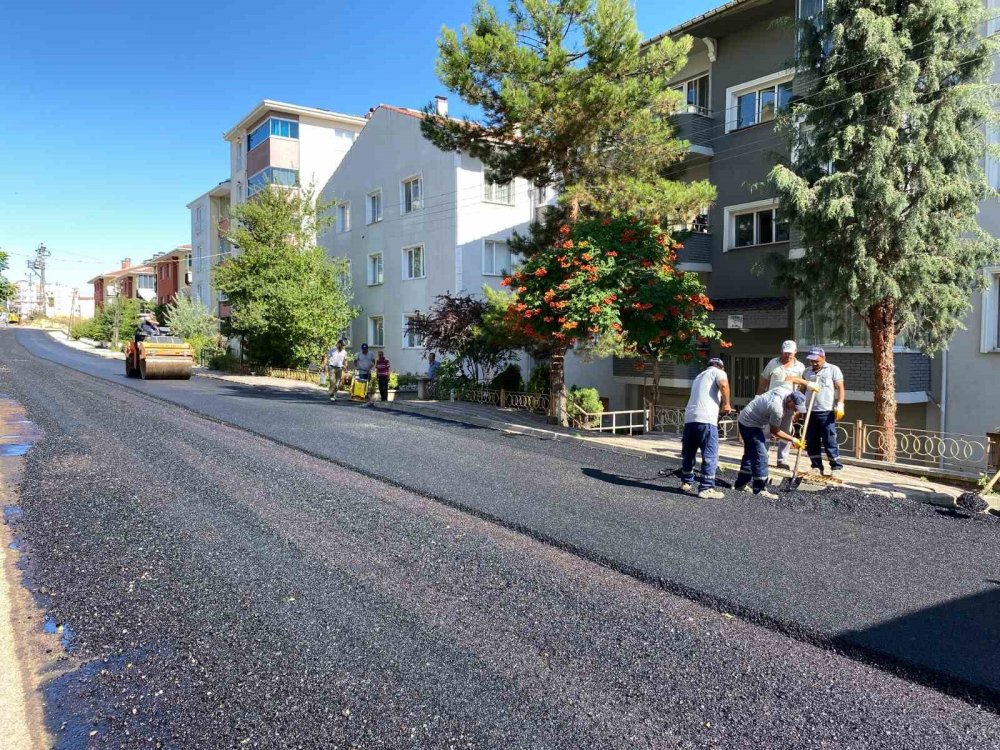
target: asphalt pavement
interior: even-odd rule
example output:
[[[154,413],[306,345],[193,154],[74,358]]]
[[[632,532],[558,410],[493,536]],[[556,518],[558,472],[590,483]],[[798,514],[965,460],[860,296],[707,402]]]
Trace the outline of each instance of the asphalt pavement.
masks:
[[[977,688],[989,699],[997,676],[997,524],[942,515],[921,506],[792,497],[774,507],[741,496],[710,504],[670,491],[643,459],[322,401],[312,396],[238,387],[206,379],[148,383],[125,380],[121,364],[75,352],[34,331],[0,332],[0,391],[22,403],[45,436],[28,455],[17,524],[30,583],[66,638],[79,667],[50,686],[49,711],[63,746],[278,747],[768,747],[1000,747],[1000,717],[975,705]],[[912,677],[953,692],[973,691],[974,700],[962,700],[864,662],[882,655]],[[808,643],[813,639],[850,650],[856,659]]]

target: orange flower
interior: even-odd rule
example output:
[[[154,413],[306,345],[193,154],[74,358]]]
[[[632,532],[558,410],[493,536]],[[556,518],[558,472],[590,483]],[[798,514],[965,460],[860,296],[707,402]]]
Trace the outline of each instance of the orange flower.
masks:
[[[575,246],[572,240],[567,240],[562,243],[562,247],[565,249],[571,249]]]
[[[568,282],[563,282],[559,285],[559,289],[564,290],[568,290],[570,286]]]
[[[612,324],[611,328],[617,331],[621,331],[622,330],[622,326],[621,324],[616,322]]]
[[[534,273],[535,276],[540,278],[545,276],[548,272],[547,269],[543,268],[538,268]]]
[[[582,259],[589,262],[592,258],[592,254],[586,252],[581,255]]]
[[[570,234],[570,227],[567,225],[562,225],[559,229],[559,233],[564,236],[566,236]]]
[[[720,346],[727,349],[732,347],[733,346],[732,342],[724,341],[720,341]]]
[[[683,244],[679,243],[674,243],[670,246],[672,250],[678,250],[683,249]]]
[[[551,299],[555,297],[555,293],[554,290],[548,290],[544,293],[543,298],[546,302],[551,301]]]
[[[641,372],[645,370],[645,363],[643,362],[636,362],[633,366],[636,371]]]
[[[609,257],[616,257],[618,256],[618,252],[616,251],[609,251],[605,254]]]
[[[505,277],[505,278],[501,280],[500,285],[506,287],[511,285],[512,279],[509,277]]]
[[[578,327],[578,321],[568,321],[562,324],[562,328],[568,330],[574,329]]]
[[[546,316],[542,319],[545,323],[549,323],[553,322],[554,318],[551,316]]]
[[[594,305],[589,308],[589,312],[593,314],[595,314],[600,313],[601,309],[598,305]]]

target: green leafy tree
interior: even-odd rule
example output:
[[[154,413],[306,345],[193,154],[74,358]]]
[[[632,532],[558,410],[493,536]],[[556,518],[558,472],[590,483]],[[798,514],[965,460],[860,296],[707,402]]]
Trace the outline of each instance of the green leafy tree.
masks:
[[[350,304],[349,288],[344,282],[348,269],[346,260],[330,258],[316,243],[317,234],[332,222],[329,212],[334,204],[315,203],[313,189],[289,190],[272,184],[232,210],[233,228],[225,238],[239,249],[240,253],[215,267],[214,285],[228,297],[232,317],[222,333],[243,338],[249,358],[264,365],[300,366],[319,359],[324,351],[358,313]]]
[[[892,0],[827,0],[825,10],[801,28],[799,57],[807,75],[803,99],[792,108],[783,125],[793,143],[794,163],[777,165],[769,176],[793,225],[800,231],[804,257],[787,265],[782,278],[806,301],[807,309],[852,310],[867,326],[874,355],[876,420],[886,431],[885,458],[893,460],[896,411],[893,345],[899,335],[929,355],[945,347],[970,307],[970,296],[982,279],[976,270],[997,256],[997,241],[981,231],[976,222],[977,202],[994,195],[981,170],[986,141],[982,126],[993,117],[993,95],[988,83],[997,40],[981,38],[982,0],[937,0],[915,3]]]
[[[197,353],[218,338],[218,320],[202,304],[182,295],[167,305],[164,315],[165,324],[169,327],[174,335],[181,337],[191,344]]]
[[[588,219],[560,228],[560,238],[550,250],[535,253],[512,275],[501,282],[512,289],[515,297],[508,310],[508,324],[526,338],[552,343],[563,351],[579,342],[603,342],[614,351],[682,362],[691,362],[713,341],[722,337],[707,317],[713,306],[696,274],[675,270],[677,245],[654,223],[634,218],[620,218]],[[563,424],[566,414],[555,414]]]
[[[539,187],[554,187],[560,195],[560,208],[549,215],[547,223],[532,226],[532,236],[516,245],[525,257],[552,247],[558,226],[600,213],[637,214],[670,222],[686,222],[714,199],[714,190],[706,181],[681,183],[664,177],[667,168],[685,157],[688,144],[678,139],[670,117],[681,105],[681,97],[668,84],[685,63],[692,39],[664,38],[644,47],[631,4],[617,0],[510,0],[507,20],[502,20],[491,6],[482,0],[475,7],[471,24],[458,32],[445,28],[439,39],[438,75],[447,87],[484,113],[479,123],[436,116],[429,107],[422,125],[424,134],[442,150],[466,152],[484,161],[492,180],[505,183],[519,176]],[[551,342],[551,415],[564,413],[563,347]]]
[[[0,273],[0,305],[5,305],[8,300],[14,297],[16,293],[16,287],[10,282]],[[9,256],[7,252],[0,250],[0,272],[6,271],[9,266]]]

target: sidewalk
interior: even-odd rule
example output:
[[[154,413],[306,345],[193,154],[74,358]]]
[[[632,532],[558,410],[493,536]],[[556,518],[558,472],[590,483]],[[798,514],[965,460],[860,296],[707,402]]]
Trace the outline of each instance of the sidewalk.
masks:
[[[598,448],[678,463],[681,457],[681,437],[671,434],[629,435],[609,435],[557,427],[548,424],[543,416],[522,411],[462,402],[418,401],[393,401],[383,406],[394,410],[476,425],[490,429],[530,435],[545,439],[575,441]],[[842,473],[844,483],[864,491],[889,497],[906,498],[941,506],[951,506],[964,489],[888,471],[856,466],[846,466]],[[737,470],[742,454],[742,446],[723,441],[720,445],[720,465]],[[791,473],[773,468],[769,470],[775,482]],[[825,488],[804,483],[802,489]]]

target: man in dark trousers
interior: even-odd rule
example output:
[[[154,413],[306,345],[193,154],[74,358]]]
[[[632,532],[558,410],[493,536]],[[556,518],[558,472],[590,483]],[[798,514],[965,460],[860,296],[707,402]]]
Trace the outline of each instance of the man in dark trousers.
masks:
[[[836,422],[844,417],[845,386],[843,374],[839,367],[827,363],[824,349],[817,347],[809,349],[807,360],[810,366],[803,375],[804,379],[817,387],[813,408],[806,434],[806,449],[810,459],[811,467],[823,474],[823,463],[822,454],[825,450],[830,464],[831,472],[836,473],[843,469],[837,439]]]
[[[685,422],[682,441],[681,489],[686,492],[692,490],[695,478],[694,469],[698,451],[702,454],[701,472],[698,487],[698,496],[703,499],[722,499],[725,495],[714,487],[719,454],[718,420],[720,412],[725,415],[731,412],[729,384],[722,359],[714,358],[709,360],[707,368],[694,379],[685,413]]]

